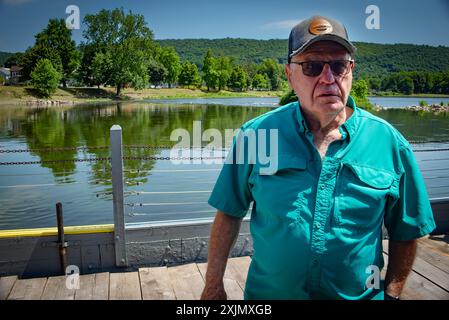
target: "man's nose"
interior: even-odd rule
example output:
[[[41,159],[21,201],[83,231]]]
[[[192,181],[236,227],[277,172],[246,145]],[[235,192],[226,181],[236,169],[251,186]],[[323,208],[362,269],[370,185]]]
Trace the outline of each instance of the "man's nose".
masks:
[[[323,68],[321,75],[320,73],[319,81],[323,83],[333,83],[335,80],[335,78],[333,74],[329,64],[327,63],[326,63]]]

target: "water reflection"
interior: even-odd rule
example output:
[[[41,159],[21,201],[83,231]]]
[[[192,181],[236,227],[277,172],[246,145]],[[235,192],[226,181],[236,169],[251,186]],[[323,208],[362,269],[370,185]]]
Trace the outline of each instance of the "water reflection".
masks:
[[[188,131],[192,137],[194,121],[202,121],[202,131],[212,128],[218,129],[224,138],[226,129],[235,129],[248,120],[273,109],[265,106],[237,106],[181,104],[119,103],[110,105],[93,105],[51,108],[36,108],[11,106],[0,108],[0,149],[33,149],[29,152],[15,153],[0,153],[1,162],[14,161],[46,161],[109,157],[109,150],[104,147],[109,145],[109,130],[112,125],[119,124],[123,129],[123,144],[129,146],[173,146],[176,142],[170,140],[170,135],[174,129],[182,128]],[[54,207],[56,202],[63,202],[66,225],[112,223],[111,182],[111,168],[108,161],[75,162],[66,161],[22,166],[0,166],[0,229],[55,226]],[[211,217],[215,211],[207,205],[208,192],[212,189],[221,165],[173,165],[169,161],[134,159],[124,161],[126,216],[127,223],[179,219],[191,219]],[[417,141],[449,140],[449,115],[412,112],[397,110],[385,110],[374,113],[387,120],[410,140]],[[124,156],[137,158],[160,157],[168,156],[168,151],[160,148],[124,148]],[[55,148],[70,148],[70,150],[47,151]]]

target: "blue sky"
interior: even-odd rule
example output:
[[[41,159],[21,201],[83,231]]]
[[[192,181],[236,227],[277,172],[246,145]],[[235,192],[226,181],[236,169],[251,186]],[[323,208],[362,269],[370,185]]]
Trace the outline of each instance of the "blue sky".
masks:
[[[211,39],[228,37],[237,38],[268,39],[277,38],[286,39],[293,24],[312,15],[319,14],[331,17],[341,21],[346,25],[351,40],[380,43],[408,43],[449,46],[449,0],[336,0],[228,0],[224,1],[202,0],[140,0],[88,0],[0,0],[0,50],[9,52],[22,51],[34,44],[34,35],[43,29],[50,18],[67,18],[66,7],[72,4],[79,6],[82,21],[85,14],[98,12],[102,8],[111,9],[119,7],[144,15],[149,27],[153,30],[156,39],[207,38]],[[365,21],[369,15],[364,12],[368,5],[377,5],[380,10],[380,30],[370,30],[365,27]],[[83,25],[80,30],[75,30],[72,35],[77,43],[81,42]]]

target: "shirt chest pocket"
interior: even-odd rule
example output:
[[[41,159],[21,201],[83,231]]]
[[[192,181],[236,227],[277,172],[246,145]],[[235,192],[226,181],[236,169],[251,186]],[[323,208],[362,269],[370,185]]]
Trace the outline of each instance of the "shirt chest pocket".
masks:
[[[298,218],[298,212],[307,206],[307,194],[311,194],[315,179],[306,171],[307,163],[306,159],[302,158],[280,155],[275,170],[270,171],[273,174],[265,174],[257,165],[253,180],[252,194],[258,208],[266,217],[284,220],[285,219],[289,220]]]
[[[362,236],[369,233],[379,231],[382,225],[383,217],[387,199],[394,180],[394,175],[388,171],[356,164],[344,163],[337,177],[336,193],[334,208],[334,225],[343,235],[350,236]]]

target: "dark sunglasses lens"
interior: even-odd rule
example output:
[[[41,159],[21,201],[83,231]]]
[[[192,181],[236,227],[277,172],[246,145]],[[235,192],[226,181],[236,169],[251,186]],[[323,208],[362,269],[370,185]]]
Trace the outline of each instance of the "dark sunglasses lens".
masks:
[[[348,61],[334,61],[330,62],[331,71],[336,75],[342,75],[346,74],[347,70],[348,67],[350,62]]]
[[[303,69],[303,73],[307,76],[311,76],[314,77],[320,75],[322,71],[324,66],[324,62],[318,61],[310,61],[308,62],[304,62],[302,65]]]

